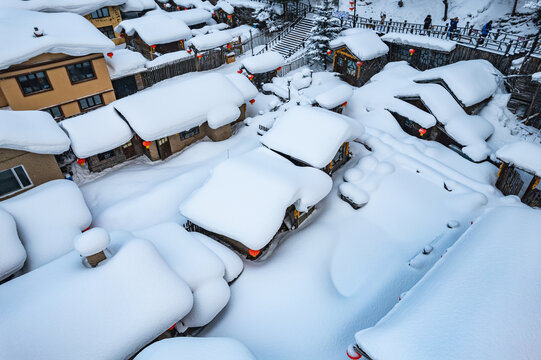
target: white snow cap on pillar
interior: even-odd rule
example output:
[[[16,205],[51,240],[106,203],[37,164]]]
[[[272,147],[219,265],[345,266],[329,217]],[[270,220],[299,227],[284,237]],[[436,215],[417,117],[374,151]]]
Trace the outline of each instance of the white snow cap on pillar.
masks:
[[[85,232],[75,237],[74,242],[74,246],[76,251],[81,255],[85,257],[93,255],[98,253],[104,250],[108,247],[110,243],[110,239],[109,234],[106,230],[102,228],[96,227]]]

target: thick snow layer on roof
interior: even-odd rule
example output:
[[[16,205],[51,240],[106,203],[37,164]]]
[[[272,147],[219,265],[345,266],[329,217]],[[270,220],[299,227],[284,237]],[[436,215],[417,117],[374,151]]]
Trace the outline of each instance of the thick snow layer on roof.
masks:
[[[410,45],[414,47],[420,47],[445,52],[450,52],[456,48],[456,42],[452,41],[428,36],[418,35],[406,33],[387,33],[381,37],[382,40],[393,43],[400,44]]]
[[[105,59],[109,73],[111,79],[115,79],[144,70],[147,60],[142,54],[138,52],[125,49],[116,49],[113,53],[113,57],[105,56]]]
[[[325,109],[312,107],[298,106],[290,109],[280,116],[269,131],[261,137],[261,142],[269,148],[292,157],[317,168],[323,168],[330,163],[343,143],[362,135],[363,128],[355,129],[355,121],[347,117]]]
[[[358,332],[355,336],[357,343],[373,359],[401,359],[405,360],[444,359],[537,358],[541,348],[541,334],[538,330],[541,317],[538,307],[541,297],[541,281],[539,277],[541,264],[538,260],[541,255],[541,244],[538,240],[541,215],[539,210],[515,207],[499,207],[485,215],[468,230],[447,253],[376,326]]]
[[[207,338],[185,337],[176,337],[178,338],[165,339],[157,342],[144,349],[134,360],[162,360],[177,359],[189,360],[212,359],[214,358],[224,360],[257,360],[247,347],[237,340],[230,338],[221,338],[213,337]]]
[[[48,53],[62,53],[73,56],[82,56],[94,53],[102,53],[114,48],[114,43],[104,35],[93,25],[82,16],[70,13],[46,13],[15,9],[1,9],[0,14],[0,41],[4,49],[10,49],[0,52],[0,70],[8,68],[12,65],[19,64],[41,54]],[[40,37],[34,37],[34,27],[38,27],[45,34]]]
[[[228,14],[233,14],[234,12],[234,8],[228,1],[224,0],[219,0],[216,5],[215,8],[216,9],[221,9]]]
[[[497,150],[496,155],[499,159],[512,165],[541,177],[541,145],[534,143],[530,143],[522,141],[519,141],[514,143],[508,144]]]
[[[78,158],[85,158],[114,149],[128,142],[133,137],[133,133],[128,125],[118,114],[112,104],[62,121],[60,125],[68,134],[71,140],[71,146],[73,151]]]
[[[234,40],[238,40],[239,35],[241,37],[241,41],[244,42],[248,41],[250,38],[250,33],[252,37],[254,37],[260,33],[260,30],[246,24],[245,24],[226,30],[234,39]]]
[[[109,258],[93,269],[84,266],[78,253],[72,252],[32,272],[8,282],[0,287],[0,308],[10,310],[3,314],[0,323],[0,358],[7,359],[126,359],[162,333],[187,313],[192,305],[192,297],[190,289],[164,261],[150,242],[140,239],[128,242]]]
[[[177,51],[163,54],[157,57],[150,61],[147,61],[145,65],[146,68],[149,68],[178,60],[187,58],[195,56],[193,55],[195,54],[190,54],[185,50],[179,50],[181,51]]]
[[[230,28],[229,27],[229,25],[225,23],[216,23],[218,24],[206,25],[200,28],[194,29],[192,29],[192,33],[193,37],[203,35],[214,32],[226,29]]]
[[[250,8],[256,10],[258,9],[265,8],[267,5],[263,3],[255,1],[245,0],[227,0],[231,5],[235,7],[239,7]]]
[[[346,102],[350,98],[353,93],[353,90],[351,86],[347,84],[341,84],[316,96],[314,100],[322,107],[328,109],[332,109]]]
[[[382,41],[375,31],[364,29],[355,29],[356,31],[347,33],[347,35],[340,36],[329,43],[331,49],[335,49],[346,46],[352,54],[360,60],[365,61],[371,60],[383,56],[387,54],[389,50],[388,46]]]
[[[152,0],[123,0],[124,4],[120,8],[122,12],[141,11],[153,9],[157,8],[156,7],[156,3]]]
[[[0,232],[2,235],[0,238],[0,252],[2,255],[0,258],[0,281],[6,278],[23,267],[25,261],[27,256],[24,248],[20,240],[18,235],[15,221],[11,215],[2,209],[0,207]]]
[[[78,235],[74,239],[74,248],[80,255],[85,257],[93,255],[105,250],[110,244],[110,238],[109,234],[106,230],[102,228],[97,227],[88,230]]]
[[[116,6],[121,5],[127,0],[3,0],[0,4],[0,9],[4,7],[9,8],[14,8],[46,12],[67,12],[76,13],[80,15],[86,15],[100,8],[108,6]]]
[[[91,224],[91,215],[86,205],[80,190],[74,182],[66,180],[54,180],[36,187],[15,197],[0,202],[0,207],[12,215],[16,223],[19,236],[27,252],[28,258],[25,265],[25,271],[30,271],[51,261],[73,250],[73,239]]]
[[[215,129],[230,123],[233,122],[240,117],[241,113],[239,107],[233,104],[223,104],[225,105],[218,106],[210,110],[207,114],[207,121],[210,128]]]
[[[197,36],[188,41],[187,46],[191,45],[199,51],[203,51],[212,49],[220,47],[225,45],[233,40],[232,36],[229,32],[225,31],[216,31],[218,32],[211,33],[204,35]]]
[[[196,9],[191,9],[180,11],[173,12],[168,15],[172,17],[180,19],[182,21],[187,25],[190,26],[199,24],[204,23],[212,18],[211,14],[209,11],[199,8],[194,8]]]
[[[249,73],[253,74],[257,74],[264,73],[275,70],[280,67],[284,64],[284,59],[282,55],[277,52],[272,51],[268,51],[261,54],[249,57],[244,57],[241,62],[244,67]]]
[[[127,35],[132,36],[137,33],[142,40],[148,45],[163,44],[183,40],[191,39],[191,31],[187,25],[180,19],[169,15],[160,10],[151,11],[139,18],[125,20],[115,27],[115,31],[120,33],[124,30]]]
[[[145,140],[151,141],[187,130],[195,126],[203,124],[207,119],[207,115],[210,110],[228,104],[240,106],[245,102],[243,95],[224,75],[216,73],[208,73],[194,75],[183,81],[174,82],[151,88],[114,102],[114,107],[124,116],[135,132]],[[160,103],[156,107],[156,101]]]
[[[20,150],[41,154],[61,154],[69,149],[70,141],[66,134],[62,131],[49,113],[42,111],[20,111],[0,110],[0,148]]]
[[[491,64],[487,60],[477,59],[473,60],[463,61],[424,71],[414,78],[414,81],[424,81],[443,80],[452,92],[465,107],[477,104],[493,95],[499,87],[501,73]]]
[[[215,168],[209,180],[180,205],[181,213],[194,223],[208,230],[231,238],[241,242],[250,249],[257,250],[267,245],[281,226],[286,209],[293,204],[300,211],[305,211],[327,195],[332,185],[332,180],[323,171],[308,167],[298,167],[269,149],[261,147],[242,155],[228,159]]]
[[[200,233],[194,232],[191,235],[212,251],[221,259],[225,266],[225,271],[224,278],[228,283],[236,279],[240,275],[243,270],[244,266],[243,262],[237,254],[225,246],[218,242]]]
[[[192,0],[173,0],[175,4],[179,5],[186,8],[195,7],[193,8],[198,8],[206,10],[210,12],[214,12],[214,6],[210,1]]]
[[[255,98],[258,94],[258,91],[254,84],[245,76],[237,73],[230,74],[225,75],[240,91],[243,95],[245,102]]]

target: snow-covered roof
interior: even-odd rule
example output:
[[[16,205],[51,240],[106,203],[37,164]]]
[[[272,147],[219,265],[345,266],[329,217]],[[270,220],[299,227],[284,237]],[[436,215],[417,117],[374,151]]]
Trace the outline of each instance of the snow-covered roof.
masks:
[[[250,38],[250,36],[254,37],[260,33],[261,32],[260,30],[246,24],[244,24],[225,30],[235,39],[233,40],[238,40],[239,35],[241,37],[241,41],[244,42],[248,41]]]
[[[154,0],[124,0],[124,4],[120,8],[122,12],[141,11],[153,9],[155,9],[157,5],[156,4]]]
[[[503,161],[513,165],[521,169],[532,173],[541,177],[541,145],[535,143],[531,143],[523,141],[519,141],[517,142],[505,145],[496,151],[496,157]]]
[[[261,137],[261,142],[269,148],[294,158],[317,168],[323,168],[328,165],[344,142],[350,141],[361,134],[362,130],[354,131],[354,120],[326,109],[302,106],[298,106],[290,109],[280,116],[269,131]]]
[[[485,60],[479,59],[463,61],[424,71],[414,78],[414,81],[428,81],[443,80],[459,101],[466,107],[474,105],[492,96],[499,87],[499,79],[501,74],[492,64]]]
[[[115,27],[115,31],[120,33],[124,30],[127,35],[132,36],[137,33],[142,40],[148,45],[163,44],[183,40],[191,39],[191,31],[187,25],[180,19],[160,10],[155,11],[151,11],[139,18],[124,20]]]
[[[341,84],[315,96],[314,100],[322,107],[328,109],[332,109],[346,102],[350,98],[353,93],[353,90],[351,86],[347,84]]]
[[[141,53],[127,49],[114,49],[112,57],[106,56],[105,59],[111,80],[140,71],[144,70],[147,60]]]
[[[203,9],[209,11],[214,11],[214,6],[210,1],[194,0],[173,0],[175,4],[179,5],[186,8],[190,8],[191,7]]]
[[[225,31],[216,31],[218,32],[211,33],[204,35],[197,36],[191,39],[187,43],[187,45],[191,45],[195,47],[199,51],[203,51],[212,49],[220,47],[225,45],[233,40],[233,38],[229,32]]]
[[[87,113],[64,120],[59,124],[68,134],[71,140],[71,147],[75,155],[79,158],[85,158],[114,149],[128,142],[133,137],[133,133],[128,125],[118,114],[112,104],[106,106]]]
[[[164,261],[150,242],[142,239],[136,239],[128,242],[95,269],[85,267],[79,254],[73,251],[60,258],[25,275],[10,281],[0,287],[0,308],[10,310],[3,313],[0,325],[0,359],[75,359],[86,360],[127,359],[166,330],[188,312],[192,305],[192,295],[188,286]]]
[[[390,312],[373,327],[358,332],[354,337],[362,350],[373,359],[431,360],[436,359],[476,359],[537,358],[541,347],[541,333],[539,329],[541,314],[538,310],[541,299],[540,258],[539,225],[541,221],[541,212],[523,207],[499,207],[484,216],[470,228],[429,272],[402,299]]]
[[[104,35],[93,25],[80,15],[69,13],[47,13],[15,9],[1,9],[0,14],[0,42],[5,50],[0,52],[0,70],[8,68],[12,65],[19,64],[43,53],[62,53],[73,56],[82,56],[94,53],[106,52],[114,48],[114,43]],[[34,27],[38,27],[45,35],[38,37],[34,37]]]
[[[541,72],[537,72],[533,74],[532,75],[532,81],[540,82],[541,84]]]
[[[208,181],[180,205],[181,213],[192,222],[208,230],[236,240],[253,250],[259,250],[270,242],[281,225],[287,208],[293,204],[300,211],[304,211],[317,203],[328,194],[332,186],[331,178],[321,171],[310,167],[298,167],[279,155],[263,146],[242,155],[228,159],[216,167]]]
[[[229,1],[223,0],[219,0],[216,4],[215,9],[221,9],[228,14],[233,14],[234,12],[234,8],[230,3]]]
[[[212,110],[223,105],[232,104],[238,107],[245,103],[245,99],[241,91],[229,80],[224,75],[216,73],[208,73],[206,74],[198,74],[181,81],[168,83],[158,87],[154,87],[113,102],[114,106],[124,117],[135,132],[145,140],[151,141],[190,129],[207,121],[207,114]],[[210,128],[218,128],[217,124],[209,123]]]
[[[258,74],[267,72],[275,70],[280,67],[284,64],[284,59],[280,53],[272,51],[268,51],[263,53],[259,55],[248,57],[243,58],[241,62],[245,69],[252,74]]]
[[[195,55],[189,53],[185,50],[180,50],[174,52],[166,53],[154,58],[154,59],[146,62],[145,67],[149,68],[182,59],[190,57],[192,57]]]
[[[90,225],[92,218],[81,193],[78,187],[74,182],[67,180],[54,180],[33,188],[26,192],[15,197],[0,202],[0,208],[8,212],[15,220],[19,237],[25,248],[28,256],[25,266],[25,271],[30,271],[51,261],[67,253],[73,249],[73,238]]]
[[[258,95],[258,91],[254,84],[245,76],[237,73],[233,73],[231,74],[227,74],[226,76],[241,92],[246,102],[254,98]]]
[[[108,6],[116,6],[124,4],[127,0],[3,0],[0,4],[0,9],[5,8],[13,8],[37,11],[46,12],[69,12],[81,15],[87,15],[98,9]]]
[[[177,338],[166,339],[153,343],[142,351],[134,360],[151,360],[186,359],[205,359],[218,358],[222,360],[256,360],[255,356],[242,343],[235,339],[231,338],[222,338],[214,337],[208,338],[186,337],[175,337]]]
[[[191,9],[180,11],[173,12],[169,14],[169,16],[180,19],[182,21],[187,25],[190,26],[198,24],[204,23],[212,18],[211,14],[209,11],[199,8],[194,8],[196,9]]]
[[[351,53],[360,60],[365,61],[371,60],[383,56],[387,54],[389,50],[388,46],[382,41],[375,31],[366,29],[349,29],[354,31],[345,32],[346,35],[340,36],[329,43],[331,49],[337,49],[341,47],[346,46]]]
[[[457,42],[428,36],[405,33],[387,33],[380,38],[383,40],[392,43],[409,45],[411,46],[424,48],[431,49],[444,52],[449,52],[453,51],[456,47],[456,43]]]
[[[26,252],[21,242],[17,233],[16,223],[11,215],[2,209],[0,207],[0,232],[2,235],[0,238],[0,251],[2,255],[0,258],[0,281],[6,278],[17,271],[22,268],[26,259]]]
[[[245,0],[227,0],[228,3],[235,7],[239,7],[248,8],[256,10],[258,9],[265,8],[267,5],[263,3],[255,1]]]
[[[58,125],[49,113],[42,111],[22,111],[0,110],[0,148],[3,148],[26,151],[39,154],[60,154],[68,150],[70,145],[70,140]]]

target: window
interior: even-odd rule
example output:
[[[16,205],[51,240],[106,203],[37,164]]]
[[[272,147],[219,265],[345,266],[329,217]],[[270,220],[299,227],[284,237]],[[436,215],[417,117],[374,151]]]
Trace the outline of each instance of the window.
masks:
[[[39,72],[22,75],[18,76],[17,79],[24,95],[35,93],[52,89],[46,75],[44,71],[39,71]]]
[[[102,95],[95,95],[90,97],[78,100],[79,105],[81,109],[81,110],[85,110],[102,105],[103,104],[103,100],[101,96]]]
[[[0,172],[0,198],[14,193],[24,189],[32,186],[32,183],[25,170],[23,166],[20,165],[13,168],[6,170]]]
[[[93,19],[97,19],[107,17],[109,17],[109,11],[107,7],[106,7],[99,9],[91,13],[91,18]]]
[[[158,142],[158,146],[160,146],[168,142],[168,138],[166,137],[159,139]]]
[[[188,138],[192,137],[198,134],[199,134],[199,127],[197,126],[195,127],[190,129],[186,131],[179,133],[180,140],[184,140]]]
[[[60,106],[56,106],[46,109],[43,110],[47,112],[55,119],[59,119],[64,117]]]
[[[98,28],[102,33],[110,39],[112,39],[116,38],[116,36],[114,32],[114,30],[112,26],[104,26],[106,27],[102,27]]]
[[[115,151],[113,150],[111,150],[106,152],[98,154],[98,157],[99,161],[103,161],[115,156]]]
[[[350,58],[347,62],[347,66],[346,73],[351,76],[354,77],[356,77],[357,73],[357,68],[356,61],[350,60]]]
[[[89,79],[96,78],[90,61],[86,61],[81,63],[69,65],[66,67],[70,78],[72,83],[84,81]]]
[[[127,143],[122,146],[123,150],[124,149],[131,147],[133,145],[131,141]]]

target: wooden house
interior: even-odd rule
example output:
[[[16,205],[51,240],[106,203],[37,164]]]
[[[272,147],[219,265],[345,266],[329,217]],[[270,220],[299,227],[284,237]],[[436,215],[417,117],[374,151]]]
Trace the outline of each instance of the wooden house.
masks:
[[[232,27],[237,26],[237,19],[235,15],[235,10],[234,6],[229,3],[228,1],[224,0],[219,0],[216,5],[214,9],[214,13],[212,14],[212,18],[219,23],[224,23]]]
[[[511,74],[520,76],[507,78],[507,82],[511,85],[511,96],[507,105],[508,109],[512,112],[526,125],[532,126],[541,130],[541,56],[533,54],[523,61],[521,67]]]
[[[147,12],[156,8],[156,2],[153,0],[123,0],[124,2],[120,7],[121,14],[122,20],[126,20],[136,18],[143,16]]]
[[[325,90],[319,91],[317,84],[312,88],[305,91],[304,95],[310,97],[313,105],[341,114],[343,110],[347,105],[353,93],[351,86],[347,84],[339,83],[334,86],[326,82],[321,86]]]
[[[102,106],[116,99],[103,54],[111,52],[114,48],[114,43],[106,37],[81,16],[69,13],[47,13],[23,10],[5,9],[0,14],[0,32],[11,35],[3,38],[5,48],[14,50],[0,53],[0,107],[8,106],[14,110],[45,110],[58,120]]]
[[[40,111],[18,111],[0,110],[0,129],[2,129],[2,137],[0,141],[0,201],[10,198],[48,181],[64,178],[54,156],[61,154],[69,149],[70,140],[48,113]]]
[[[519,141],[504,146],[496,152],[496,156],[501,162],[496,187],[505,195],[515,195],[520,197],[522,202],[531,207],[541,207],[541,191],[538,187],[541,176],[541,145]]]
[[[263,84],[270,83],[277,74],[278,70],[284,65],[284,58],[278,52],[268,51],[259,55],[244,58],[242,61],[241,71],[246,69],[247,75],[258,88],[261,89]]]
[[[178,19],[182,21],[189,27],[192,29],[198,29],[206,26],[208,21],[212,19],[211,12],[204,9],[198,8],[191,8],[193,9],[188,9],[174,12],[169,14],[170,16]]]
[[[354,86],[361,86],[366,83],[369,79],[383,68],[387,62],[388,47],[380,39],[378,35],[374,31],[365,29],[350,29],[342,33],[343,35],[331,41],[330,46],[329,54],[333,53],[333,71],[340,73],[345,81]]]
[[[114,29],[126,38],[126,43],[130,48],[139,52],[148,59],[152,60],[161,54],[179,51],[185,49],[185,41],[191,38],[191,31],[187,25],[181,20],[162,12],[150,12],[139,18],[131,19],[123,21]]]
[[[120,37],[120,33],[114,31],[117,25],[118,26],[122,20],[120,6],[116,5],[117,6],[105,6],[95,10],[83,16],[89,21],[100,31],[117,45],[124,43],[124,38]],[[118,1],[113,1],[113,3],[118,3]]]

